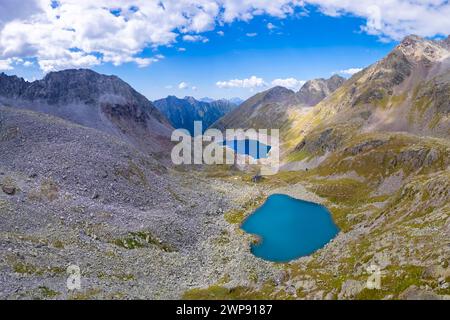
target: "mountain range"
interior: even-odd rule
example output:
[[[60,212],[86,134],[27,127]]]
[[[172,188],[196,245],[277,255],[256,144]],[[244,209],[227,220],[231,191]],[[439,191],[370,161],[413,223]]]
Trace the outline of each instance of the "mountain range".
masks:
[[[335,141],[331,146],[324,148],[328,150],[335,148],[345,139],[366,133],[375,132],[406,132],[422,136],[428,136],[444,138],[450,136],[449,124],[450,105],[449,101],[450,79],[450,52],[449,39],[438,41],[427,40],[416,36],[408,36],[396,48],[383,59],[359,72],[346,82],[330,96],[318,104],[308,116],[308,122],[316,124],[305,137],[305,126],[300,130],[291,131],[291,136],[295,135],[297,139],[302,140],[301,145],[320,144],[325,136]],[[302,119],[296,118],[300,121],[305,121],[306,117]]]
[[[0,74],[0,102],[4,105],[41,112],[61,118],[83,126],[95,129],[124,139],[150,152],[161,152],[169,146],[168,140],[173,129],[167,120],[151,102],[118,77],[102,75],[90,70],[83,69],[73,70],[50,72],[41,80],[29,82],[15,76],[8,76],[4,73]]]
[[[225,99],[218,99],[220,100],[226,100],[235,105],[239,106],[244,100],[238,97],[232,97],[234,98]],[[204,98],[200,98],[199,101],[206,102],[210,103],[219,100],[207,97],[202,97]]]
[[[203,130],[205,130],[217,120],[237,107],[237,105],[225,99],[217,100],[199,101],[192,97],[187,97],[180,99],[174,96],[168,96],[167,98],[154,101],[154,104],[169,120],[173,127],[177,128],[187,129],[191,135],[194,135],[194,121],[203,121]]]
[[[423,299],[449,299],[450,174],[450,39],[431,40],[409,35],[385,57],[346,80],[338,76],[309,81],[297,92],[281,87],[275,87],[255,95],[238,106],[223,102],[202,102],[190,97],[183,98],[169,97],[152,103],[117,77],[102,75],[90,70],[69,70],[48,73],[42,80],[29,82],[14,76],[0,75],[0,297],[7,299]],[[271,195],[280,193],[322,205],[328,209],[340,233],[325,246],[312,254],[286,263],[273,263],[256,258],[250,250],[254,237],[241,231],[241,223]],[[240,170],[226,166],[174,166],[170,160],[170,132],[177,127],[191,130],[190,123],[198,118],[217,128],[275,128],[281,131],[281,161],[279,174],[253,179],[260,169],[257,165]],[[75,264],[81,269],[82,290],[67,291],[67,266]],[[381,272],[381,289],[370,289],[365,285],[373,267]]]
[[[345,79],[337,75],[335,75],[328,79],[317,79],[308,81],[302,86],[298,92],[279,86],[274,87],[253,96],[244,102],[237,108],[223,117],[213,124],[212,126],[222,130],[226,128],[273,128],[278,129],[289,120],[289,115],[293,110],[299,111],[306,107],[312,107],[328,96],[337,89],[344,83]]]

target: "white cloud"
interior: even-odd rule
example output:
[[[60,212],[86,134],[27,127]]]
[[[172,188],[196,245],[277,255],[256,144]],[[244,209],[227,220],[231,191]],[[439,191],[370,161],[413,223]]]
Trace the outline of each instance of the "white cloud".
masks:
[[[178,84],[178,88],[181,90],[184,90],[188,88],[189,86],[186,82],[182,82]]]
[[[186,50],[186,48],[182,47],[181,47],[176,50],[180,52],[185,52]]]
[[[267,28],[270,30],[276,29],[278,27],[276,26],[272,23],[269,22],[267,25]]]
[[[6,59],[4,60],[0,60],[0,71],[12,70],[13,68],[12,63],[12,59]]]
[[[21,58],[14,57],[12,58],[4,59],[0,59],[0,71],[13,70],[15,65],[22,65],[26,67],[29,67],[33,65],[34,64],[30,61],[26,61]]]
[[[119,2],[106,0],[58,0],[58,5],[53,7],[50,0],[30,0],[26,1],[0,0],[0,59],[5,60],[13,57],[36,58],[39,66],[45,71],[55,70],[70,67],[87,67],[107,62],[117,65],[133,61],[142,67],[155,62],[159,58],[141,58],[140,55],[146,47],[168,46],[174,44],[179,36],[187,36],[185,41],[208,41],[201,33],[212,30],[219,24],[230,23],[236,20],[249,20],[257,15],[268,14],[272,16],[281,17],[293,12],[293,7],[298,6],[298,0],[248,0],[243,3],[237,0],[200,0],[196,1],[184,0],[173,1],[169,0],[154,1],[142,0],[124,0]]]
[[[224,36],[224,32],[222,31],[217,31],[217,34],[220,36]]]
[[[139,56],[145,48],[173,45],[181,35],[187,41],[209,41],[201,33],[213,30],[216,26],[239,20],[247,21],[264,14],[282,19],[295,13],[295,9],[307,5],[317,6],[325,15],[337,17],[348,15],[356,16],[365,20],[362,31],[385,39],[398,40],[409,34],[416,34],[420,36],[450,35],[450,3],[446,0],[391,0],[387,1],[365,0],[232,0],[162,0],[158,1],[136,0],[111,1],[107,0],[58,0],[58,6],[52,8],[50,0],[30,0],[26,1],[0,0],[0,59],[5,60],[15,57],[27,60],[36,59],[39,66],[45,71],[71,67],[90,66],[107,62],[117,65],[129,62],[135,62],[140,66],[146,66],[158,60],[154,57],[143,58]],[[268,24],[269,29],[274,25]]]
[[[416,34],[420,36],[425,36],[446,35],[450,34],[450,4],[445,0],[394,0],[386,1],[364,0],[349,0],[345,1],[327,0],[306,0],[305,2],[313,5],[317,5],[324,14],[337,17],[347,14],[354,15],[366,19],[366,24],[360,28],[369,34],[376,35],[384,39],[389,39],[400,40],[405,36],[411,34]]]
[[[184,41],[189,42],[201,42],[205,43],[209,41],[209,39],[203,36],[199,35],[184,35],[183,38]]]
[[[32,15],[40,11],[40,7],[38,1],[26,1],[28,2],[23,4],[15,0],[2,0],[0,3],[0,28],[5,24],[11,21],[18,19],[26,19]]]
[[[263,87],[267,86],[267,85],[263,79],[255,76],[251,76],[250,78],[242,79],[235,79],[227,81],[220,81],[216,82],[216,86],[220,88],[251,88],[251,89],[259,87]]]
[[[249,37],[255,37],[259,34],[255,33],[246,33],[246,36]]]
[[[277,79],[273,80],[271,84],[274,86],[280,86],[288,88],[297,91],[304,83],[305,85],[305,81],[304,80],[300,80],[293,78],[288,78],[284,79]]]
[[[161,59],[156,58],[134,58],[129,60],[125,59],[122,61],[127,62],[134,62],[137,64],[139,68],[142,68],[147,67],[153,63],[157,62]],[[121,64],[119,63],[115,63],[115,65]]]
[[[165,89],[170,90],[176,88],[180,90],[189,90],[196,91],[198,88],[196,86],[192,86],[188,83],[184,81],[183,81],[176,85],[171,85],[171,84],[164,86]]]
[[[361,71],[362,70],[364,69],[360,68],[348,68],[350,69],[341,70],[337,73],[348,75],[350,75],[350,76],[355,74]]]

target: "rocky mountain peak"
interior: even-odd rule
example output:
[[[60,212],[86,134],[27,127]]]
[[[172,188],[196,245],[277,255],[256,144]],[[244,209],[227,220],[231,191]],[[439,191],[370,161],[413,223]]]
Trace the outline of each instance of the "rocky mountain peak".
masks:
[[[419,61],[426,60],[430,62],[437,62],[449,57],[450,55],[448,48],[441,42],[429,40],[415,35],[411,35],[404,38],[401,43],[397,46],[396,50],[401,52],[407,57],[415,61]]]
[[[30,83],[26,81],[22,78],[20,78],[14,75],[15,76],[9,76],[2,72],[1,74],[0,72],[0,96],[2,96],[10,98],[15,98],[21,95],[26,89],[30,84]]]
[[[311,80],[306,82],[298,92],[297,97],[300,103],[307,106],[314,106],[341,86],[346,80],[346,79],[338,75],[334,75],[328,79],[323,79],[323,78]]]
[[[265,92],[265,97],[269,99],[275,99],[282,98],[288,96],[290,96],[294,94],[294,91],[291,90],[281,86],[276,86],[270,89]]]
[[[194,97],[190,96],[185,96],[184,99],[185,100],[190,103],[193,104],[202,102],[197,100]]]
[[[334,91],[340,87],[346,80],[345,78],[335,74],[327,80],[326,80],[328,87],[331,91]]]
[[[256,95],[246,101],[251,101],[255,100],[259,104],[270,104],[274,103],[277,104],[288,105],[295,104],[296,100],[295,92],[287,88],[280,86],[276,86]]]
[[[33,82],[23,94],[24,98],[30,100],[43,100],[50,104],[66,104],[82,102],[88,104],[93,104],[98,102],[127,103],[144,105],[148,104],[148,100],[143,96],[137,92],[129,85],[118,77],[114,76],[103,75],[91,70],[85,69],[70,69],[61,71],[48,73],[43,79]]]

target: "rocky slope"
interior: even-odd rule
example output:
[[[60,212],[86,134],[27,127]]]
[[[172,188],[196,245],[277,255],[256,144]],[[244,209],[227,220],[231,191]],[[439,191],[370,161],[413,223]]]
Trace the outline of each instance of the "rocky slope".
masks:
[[[281,125],[285,120],[286,109],[290,106],[296,104],[296,99],[295,92],[283,87],[277,86],[266,91],[259,93],[242,103],[238,108],[221,118],[211,126],[223,130],[227,128],[275,128]]]
[[[46,114],[16,108],[0,107],[0,299],[75,299],[178,298],[188,289],[219,281],[223,272],[227,272],[237,279],[244,274],[236,265],[249,265],[267,278],[277,274],[269,265],[253,257],[247,249],[246,237],[229,234],[232,229],[223,218],[223,213],[235,207],[235,201],[247,201],[243,196],[253,198],[259,193],[253,187],[203,178],[199,175],[175,172],[163,166],[151,156],[117,137]],[[82,290],[69,291],[66,286],[67,276],[66,268],[73,264],[79,265],[82,273]]]
[[[158,113],[150,107],[151,112],[137,105],[132,113],[126,104],[116,104],[114,114],[120,122],[114,124],[97,102],[82,101],[76,104],[85,108],[68,107],[63,104],[88,96],[62,90],[49,95],[45,84],[38,83],[40,90],[29,88],[30,84],[13,77],[2,77],[3,101],[9,105],[0,107],[0,299],[79,299],[180,298],[186,290],[220,281],[224,272],[232,276],[234,284],[245,283],[250,273],[257,273],[266,278],[279,278],[279,272],[268,263],[257,260],[247,249],[248,236],[234,233],[234,228],[226,222],[222,213],[249,203],[259,196],[259,189],[245,183],[219,180],[202,173],[179,172],[163,165],[168,161],[166,152],[156,157],[155,152],[131,141],[129,133],[110,130],[109,124],[116,128],[130,128],[156,120]],[[67,287],[67,267],[74,264],[80,267],[82,274],[80,290],[70,291]],[[91,108],[103,115],[98,123],[85,118],[86,114],[95,116],[91,109],[84,109]],[[71,82],[75,89],[82,84]],[[143,118],[137,117],[138,111],[143,113]],[[54,81],[53,86],[65,86]],[[161,118],[160,124],[165,126],[165,119]]]
[[[328,79],[317,79],[308,81],[297,93],[289,89],[278,86],[257,94],[245,101],[236,109],[218,120],[213,126],[221,130],[228,128],[270,128],[279,129],[288,124],[291,112],[295,113],[306,107],[310,107],[315,105],[337,89],[344,83],[345,79],[336,75]]]
[[[90,70],[80,69],[48,73],[43,79],[29,83],[21,78],[0,74],[0,104],[47,113],[78,124],[120,137],[147,151],[156,152],[166,150],[169,145],[169,139],[172,128],[164,116],[142,95],[116,76],[110,76],[102,75]]]
[[[187,129],[193,136],[194,130],[194,121],[203,121],[203,129],[205,130],[214,122],[238,106],[225,99],[206,101],[199,101],[192,97],[187,97],[180,99],[174,96],[168,96],[167,98],[154,101],[154,105],[167,117],[173,126],[173,127]]]

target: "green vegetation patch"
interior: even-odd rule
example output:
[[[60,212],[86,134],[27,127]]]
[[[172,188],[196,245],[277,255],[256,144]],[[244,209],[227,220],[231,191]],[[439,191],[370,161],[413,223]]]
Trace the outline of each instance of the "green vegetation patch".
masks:
[[[307,188],[311,191],[315,193],[321,197],[326,198],[334,203],[354,206],[356,204],[365,202],[371,190],[365,183],[353,179],[347,178],[343,178],[341,179],[327,180],[323,179],[317,180],[311,180],[312,186]]]
[[[54,274],[58,274],[65,273],[66,269],[61,267],[49,267],[47,268],[33,265],[28,263],[22,262],[17,262],[13,264],[13,271],[20,274],[35,275],[43,275],[47,273]]]
[[[214,285],[207,288],[200,288],[192,289],[184,293],[182,298],[188,300],[259,300],[282,299],[290,299],[294,298],[282,291],[275,292],[276,286],[272,281],[267,281],[261,288],[257,289],[243,286],[228,288],[218,285]]]
[[[305,150],[301,150],[292,153],[287,156],[286,161],[289,162],[293,162],[305,160],[311,156],[311,154]]]
[[[112,240],[113,244],[126,249],[134,249],[143,248],[151,246],[155,246],[160,249],[166,252],[172,252],[177,251],[170,245],[165,243],[147,231],[141,231],[137,232],[130,232],[126,237],[118,239]]]
[[[260,194],[260,195],[244,204],[240,209],[236,209],[229,211],[224,214],[224,218],[228,223],[232,224],[236,224],[240,225],[250,213],[258,207],[265,201],[266,197],[265,195]]]
[[[244,221],[247,214],[246,213],[244,210],[231,210],[233,211],[226,212],[224,216],[225,219],[228,223],[233,224],[240,224]]]
[[[69,300],[91,300],[101,293],[101,290],[99,289],[90,289],[83,291],[79,292],[77,291],[72,294],[69,296]]]
[[[54,298],[59,295],[60,295],[60,292],[56,291],[55,291],[45,286],[39,286],[39,288],[38,288],[41,294],[44,298],[50,298],[48,299]]]
[[[390,295],[394,298],[398,298],[401,293],[411,286],[414,285],[419,287],[428,283],[423,278],[423,267],[411,265],[406,265],[404,266],[390,266],[382,271],[381,284],[381,289],[363,289],[356,297],[357,299],[368,300],[378,300]]]

